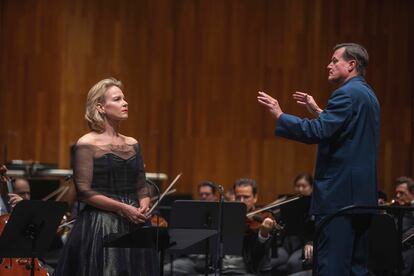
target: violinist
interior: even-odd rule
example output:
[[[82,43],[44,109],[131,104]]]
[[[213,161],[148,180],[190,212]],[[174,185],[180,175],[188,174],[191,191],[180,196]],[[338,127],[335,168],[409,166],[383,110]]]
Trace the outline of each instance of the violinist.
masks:
[[[30,200],[31,198],[31,191],[29,183],[25,178],[17,178],[12,182],[13,186],[13,193],[8,194],[9,198],[9,202],[8,203],[10,204],[11,208],[14,208],[17,203],[23,200]]]
[[[0,234],[2,233],[11,213],[17,204],[23,200],[31,200],[31,193],[30,186],[27,180],[23,178],[18,178],[14,180],[10,180],[5,176],[7,171],[6,166],[2,165],[0,167],[0,186],[2,189],[2,195],[0,198],[0,208],[5,211],[0,214]],[[30,273],[31,265],[31,260],[28,258],[6,258],[2,261],[0,261],[0,275],[27,275]],[[36,258],[34,260],[34,269],[37,273],[34,275],[45,276],[53,272],[53,268]],[[11,187],[3,188],[7,182],[11,182]],[[7,190],[7,194],[8,200],[5,200],[4,194],[6,194],[5,190]]]
[[[273,273],[277,275],[281,275],[295,273],[303,270],[303,265],[304,261],[310,262],[313,251],[312,238],[314,230],[314,223],[308,213],[310,211],[307,209],[303,215],[304,220],[303,225],[304,225],[303,229],[295,234],[282,235],[279,246],[273,250],[277,252],[277,257],[272,258]],[[295,194],[304,197],[311,197],[313,190],[313,177],[308,173],[301,173],[296,176],[293,182],[293,186]]]
[[[254,227],[246,232],[243,242],[243,246],[242,257],[234,256],[225,256],[223,260],[223,273],[229,273],[247,275],[250,273],[257,275],[270,275],[271,271],[271,266],[270,262],[271,250],[272,232],[275,228],[276,224],[272,216],[264,217],[261,222],[258,223],[258,227]],[[236,181],[233,187],[236,201],[243,202],[247,208],[247,212],[254,211],[258,197],[256,180],[245,178],[243,178]],[[250,225],[256,225],[248,218],[245,224]]]
[[[395,195],[394,197],[397,204],[401,206],[408,206],[414,204],[414,194],[410,189],[414,180],[409,177],[403,176],[402,177],[398,177],[395,181]]]
[[[403,206],[409,206],[414,207],[414,180],[409,177],[403,176],[395,179],[395,201],[398,205]],[[402,275],[414,275],[414,248],[404,248],[402,252],[404,266],[402,271]],[[412,231],[414,227],[414,212],[405,212],[402,219],[403,237],[408,233]]]
[[[2,187],[2,195],[0,199],[0,215],[8,213],[7,209],[13,209],[17,203],[23,200],[30,200],[31,196],[31,192],[29,182],[24,178],[18,178],[10,181],[12,185],[13,191],[12,193],[6,192],[6,188]],[[7,169],[3,164],[0,168],[0,172],[1,178],[0,183],[2,184],[7,182],[7,178],[5,176]],[[7,195],[8,199],[7,201],[5,195]]]

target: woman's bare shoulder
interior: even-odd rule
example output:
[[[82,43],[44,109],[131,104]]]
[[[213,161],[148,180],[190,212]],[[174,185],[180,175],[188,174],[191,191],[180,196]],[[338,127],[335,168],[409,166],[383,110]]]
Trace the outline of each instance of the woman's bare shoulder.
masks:
[[[96,143],[97,137],[95,132],[89,132],[78,139],[77,144],[86,144],[95,145]]]
[[[138,142],[135,138],[126,136],[124,135],[122,135],[123,138],[126,144],[132,145],[134,144],[138,144]]]

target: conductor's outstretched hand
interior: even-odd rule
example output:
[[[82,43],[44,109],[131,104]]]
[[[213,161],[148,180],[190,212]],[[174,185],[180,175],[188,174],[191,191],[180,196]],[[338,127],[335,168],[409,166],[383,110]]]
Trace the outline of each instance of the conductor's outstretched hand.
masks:
[[[260,104],[264,106],[276,120],[279,119],[279,118],[283,113],[279,105],[278,101],[269,95],[261,91],[259,91],[258,94],[257,99],[259,103]]]
[[[312,96],[306,93],[298,91],[296,91],[292,96],[295,101],[300,105],[305,106],[307,109],[314,117],[318,117],[319,115],[323,110],[319,108],[319,107],[316,102]]]

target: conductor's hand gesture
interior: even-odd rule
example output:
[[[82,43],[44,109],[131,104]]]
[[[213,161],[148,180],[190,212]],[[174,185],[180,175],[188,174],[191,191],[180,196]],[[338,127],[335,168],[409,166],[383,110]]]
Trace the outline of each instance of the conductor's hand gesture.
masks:
[[[269,95],[261,91],[259,91],[258,94],[257,99],[259,103],[260,104],[264,106],[277,121],[279,118],[283,113],[279,105],[278,101]]]

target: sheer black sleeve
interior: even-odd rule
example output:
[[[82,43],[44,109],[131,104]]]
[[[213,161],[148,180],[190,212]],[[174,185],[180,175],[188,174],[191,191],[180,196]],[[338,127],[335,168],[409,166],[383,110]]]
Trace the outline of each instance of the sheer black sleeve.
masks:
[[[93,175],[94,156],[94,152],[93,148],[89,145],[83,144],[79,144],[75,146],[74,155],[73,169],[74,175],[74,180],[79,200],[84,200],[90,197],[99,193],[93,190],[91,186]]]
[[[143,156],[142,158],[141,148],[139,144],[135,144],[134,147],[136,152],[138,165],[138,173],[136,182],[137,194],[139,199],[141,199],[145,197],[150,197],[150,188],[146,180],[144,165]]]

